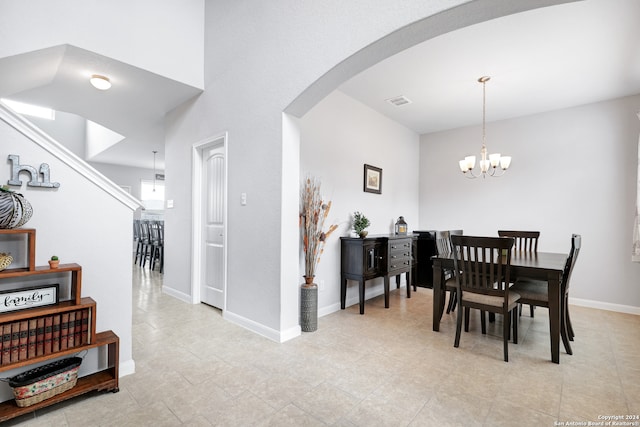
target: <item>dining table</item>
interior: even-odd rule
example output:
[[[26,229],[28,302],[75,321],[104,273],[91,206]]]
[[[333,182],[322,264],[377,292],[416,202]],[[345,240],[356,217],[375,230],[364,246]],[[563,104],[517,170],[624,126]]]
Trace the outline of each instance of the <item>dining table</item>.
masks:
[[[544,281],[548,284],[549,307],[549,318],[551,353],[551,359],[554,364],[560,362],[561,316],[561,282],[568,254],[543,252],[528,252],[512,251],[510,267],[510,277],[526,277]],[[433,331],[439,331],[440,323],[443,313],[446,293],[444,275],[445,270],[452,271],[454,267],[454,258],[452,253],[432,256],[433,270]]]

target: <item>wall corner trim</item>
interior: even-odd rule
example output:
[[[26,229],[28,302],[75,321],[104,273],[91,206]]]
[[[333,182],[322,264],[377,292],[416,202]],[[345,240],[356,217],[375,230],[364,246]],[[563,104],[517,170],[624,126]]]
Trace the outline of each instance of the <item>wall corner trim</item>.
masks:
[[[9,125],[67,165],[133,211],[143,206],[142,202],[132,196],[123,190],[116,184],[58,142],[38,128],[30,122],[4,105],[0,103],[0,119]]]

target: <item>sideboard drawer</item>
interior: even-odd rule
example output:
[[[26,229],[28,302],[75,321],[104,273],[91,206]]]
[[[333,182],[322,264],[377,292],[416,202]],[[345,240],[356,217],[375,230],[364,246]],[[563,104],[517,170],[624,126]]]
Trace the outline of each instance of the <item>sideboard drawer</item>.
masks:
[[[405,270],[411,267],[412,259],[412,241],[410,237],[405,239],[398,239],[390,240],[388,244],[388,272],[392,273],[398,270]]]

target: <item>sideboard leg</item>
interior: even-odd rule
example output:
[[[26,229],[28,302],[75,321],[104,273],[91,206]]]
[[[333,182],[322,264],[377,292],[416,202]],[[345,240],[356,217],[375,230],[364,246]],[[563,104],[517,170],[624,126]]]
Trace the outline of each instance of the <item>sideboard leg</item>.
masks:
[[[360,314],[363,315],[364,313],[364,307],[365,285],[365,281],[360,279],[359,284],[359,294]]]

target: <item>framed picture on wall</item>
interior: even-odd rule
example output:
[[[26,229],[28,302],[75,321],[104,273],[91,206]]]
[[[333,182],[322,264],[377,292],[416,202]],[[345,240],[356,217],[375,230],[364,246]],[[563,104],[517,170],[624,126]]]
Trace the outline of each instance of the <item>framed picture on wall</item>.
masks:
[[[372,193],[381,194],[382,176],[382,169],[377,167],[372,166],[364,163],[364,191]]]

